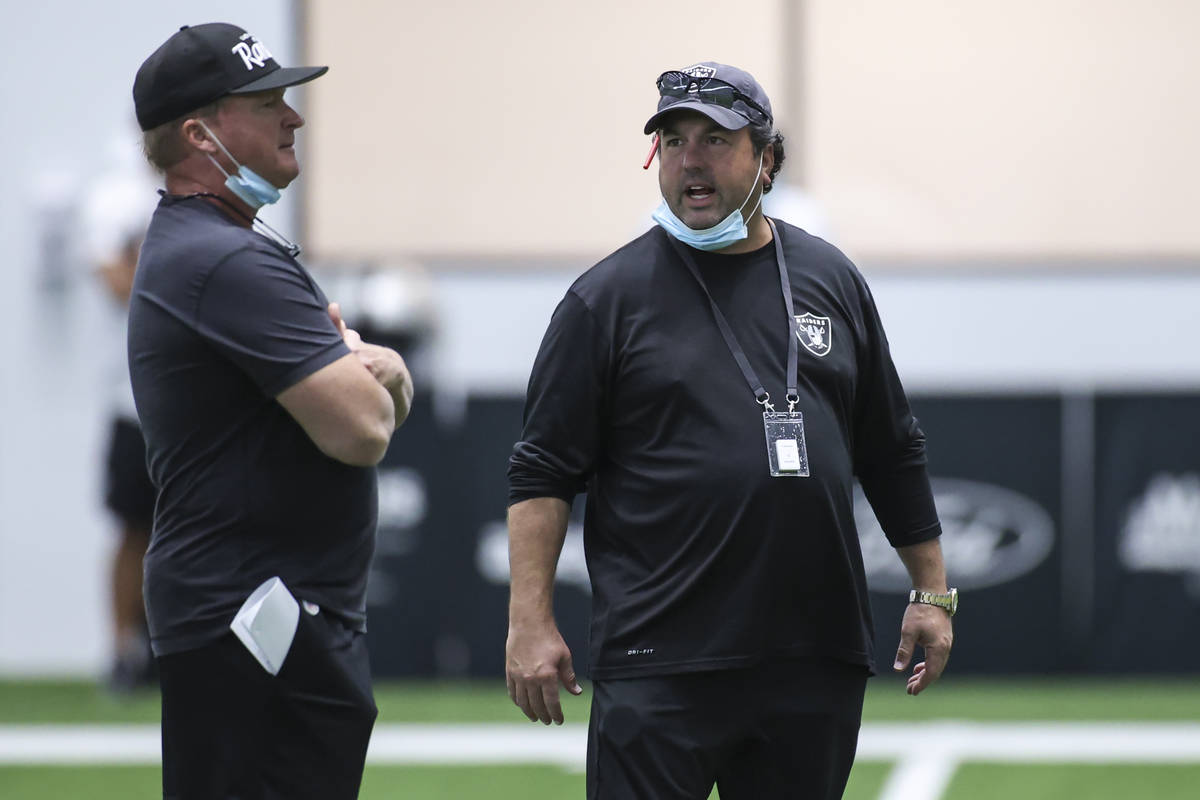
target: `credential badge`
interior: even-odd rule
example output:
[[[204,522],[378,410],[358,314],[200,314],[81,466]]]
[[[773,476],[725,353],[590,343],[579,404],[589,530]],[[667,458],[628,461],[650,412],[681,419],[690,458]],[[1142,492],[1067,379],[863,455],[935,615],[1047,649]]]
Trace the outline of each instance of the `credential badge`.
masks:
[[[795,316],[797,327],[797,335],[800,341],[809,352],[818,357],[823,357],[830,352],[832,344],[831,340],[832,330],[829,317],[806,312]]]

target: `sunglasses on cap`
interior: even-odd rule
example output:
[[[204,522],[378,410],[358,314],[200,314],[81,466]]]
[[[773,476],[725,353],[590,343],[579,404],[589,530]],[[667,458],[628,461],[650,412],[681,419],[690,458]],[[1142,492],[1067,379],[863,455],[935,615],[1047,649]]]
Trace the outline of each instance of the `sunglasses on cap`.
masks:
[[[753,110],[758,112],[765,120],[770,121],[772,116],[753,100],[730,84],[712,77],[696,77],[680,71],[673,70],[662,73],[656,81],[660,96],[684,98],[693,96],[705,103],[711,103],[732,110],[734,101],[739,100]]]

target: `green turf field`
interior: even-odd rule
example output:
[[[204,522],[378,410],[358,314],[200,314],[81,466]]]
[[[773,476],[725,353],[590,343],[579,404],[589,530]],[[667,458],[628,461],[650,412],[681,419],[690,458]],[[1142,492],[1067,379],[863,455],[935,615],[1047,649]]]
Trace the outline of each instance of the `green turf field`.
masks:
[[[370,766],[365,774],[359,800],[465,800],[469,798],[559,800],[584,797],[584,776],[557,768],[531,765],[516,765],[503,767],[412,767]],[[56,767],[11,767],[0,769],[0,796],[8,800],[45,800],[49,798],[93,798],[99,800],[161,797],[159,770],[151,767]],[[876,796],[887,769],[884,764],[864,764],[856,767],[845,800],[870,800]]]
[[[952,721],[1004,724],[1067,722],[1085,723],[1086,727],[1139,722],[1200,723],[1200,679],[1164,679],[1129,681],[1065,680],[981,681],[950,677],[920,698],[907,697],[899,680],[883,677],[870,683],[863,728]],[[1190,800],[1200,795],[1200,759],[1178,763],[1086,763],[1080,762],[1042,763],[969,759],[955,765],[941,800],[1085,798],[1089,800]],[[461,800],[468,797],[496,800],[558,800],[583,797],[583,774],[577,769],[552,764],[444,765],[373,763],[367,767],[361,797],[365,800]],[[88,724],[95,725],[154,724],[158,715],[157,697],[152,691],[118,703],[90,684],[66,682],[0,682],[0,726]],[[386,683],[377,687],[380,726],[413,723],[491,723],[528,724],[507,699],[502,681],[483,683]],[[49,765],[0,765],[0,799],[17,800],[72,798],[111,800],[160,796],[158,767],[150,765],[91,765],[69,763]],[[859,758],[846,793],[847,800],[877,800],[893,767],[892,761]],[[587,716],[587,697],[564,699],[568,723],[584,724]]]
[[[1200,678],[1153,678],[1118,680],[1083,679],[987,680],[948,676],[931,690],[916,698],[906,695],[901,680],[888,676],[869,681],[863,722],[950,719],[992,721],[1075,720],[1137,721],[1200,721]],[[0,681],[0,723],[78,723],[157,722],[159,713],[156,691],[143,692],[128,700],[116,701],[91,683],[65,681]],[[375,686],[380,722],[520,722],[525,719],[509,700],[502,679],[494,682],[380,682]],[[584,696],[562,698],[568,721],[585,722],[590,698],[586,683]]]

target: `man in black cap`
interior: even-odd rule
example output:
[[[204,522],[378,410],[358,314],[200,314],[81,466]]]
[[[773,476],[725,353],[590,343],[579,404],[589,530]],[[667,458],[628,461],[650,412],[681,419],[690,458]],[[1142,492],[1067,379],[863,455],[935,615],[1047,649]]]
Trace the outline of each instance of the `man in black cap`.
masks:
[[[362,342],[295,257],[299,249],[256,219],[257,209],[274,201],[300,172],[293,144],[303,120],[284,100],[284,89],[322,76],[327,67],[281,68],[261,41],[235,25],[215,23],[181,28],[148,58],[137,72],[132,94],[148,160],[164,174],[166,188],[146,233],[130,302],[129,355],[131,378],[157,497],[152,538],[145,560],[145,598],[162,691],[163,785],[166,798],[355,798],[375,715],[365,640],[365,593],[377,518],[376,465],[408,412],[413,386],[403,359],[391,349]]]
[[[866,680],[876,664],[865,574],[853,515],[852,484],[858,478],[914,583],[894,668],[906,669],[917,645],[926,651],[906,684],[915,696],[939,677],[948,657],[957,592],[948,589],[939,543],[940,528],[926,472],[924,438],[909,410],[871,294],[859,272],[837,249],[793,226],[764,217],[759,204],[784,162],[783,139],[774,129],[770,100],[751,75],[735,67],[707,62],[658,77],[659,107],[644,128],[656,136],[662,197],[654,228],[594,266],[574,283],[552,317],[529,381],[524,431],[509,462],[511,596],[506,668],[510,696],[531,720],[563,722],[558,683],[579,694],[571,658],[552,616],[553,577],[573,497],[587,491],[584,537],[593,595],[589,670],[594,689],[589,732],[587,796],[593,800],[706,800],[715,782],[723,800],[840,798],[853,760]]]

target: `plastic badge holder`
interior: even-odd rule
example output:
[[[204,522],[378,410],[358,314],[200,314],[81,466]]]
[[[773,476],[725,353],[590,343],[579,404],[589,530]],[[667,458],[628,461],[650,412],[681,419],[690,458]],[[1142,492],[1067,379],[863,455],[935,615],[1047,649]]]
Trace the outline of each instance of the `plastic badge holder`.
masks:
[[[808,477],[810,473],[804,433],[803,416],[801,412],[769,412],[764,412],[764,423],[770,471],[772,477]]]

